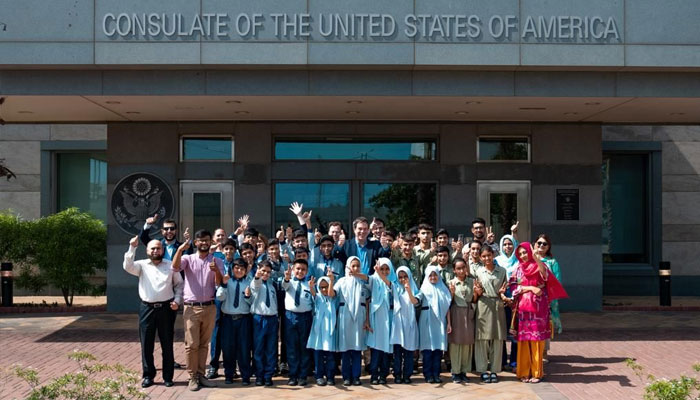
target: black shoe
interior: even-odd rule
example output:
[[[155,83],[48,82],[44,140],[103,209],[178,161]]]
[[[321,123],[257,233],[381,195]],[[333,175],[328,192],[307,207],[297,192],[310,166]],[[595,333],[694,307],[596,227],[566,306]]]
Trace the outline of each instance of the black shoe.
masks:
[[[327,380],[327,384],[330,386],[335,386],[336,384],[336,382],[334,378],[331,378]]]
[[[308,383],[306,378],[303,378],[298,381],[299,386],[303,387],[307,385]]]
[[[205,376],[204,377],[208,379],[214,379],[219,377],[218,370],[212,367],[209,367],[206,372]]]
[[[148,378],[143,378],[141,386],[143,387],[141,388],[147,388],[153,385],[153,381],[152,378],[150,378],[146,377]]]
[[[480,377],[481,377],[481,381],[484,383],[489,383],[491,382],[490,375],[487,373],[482,373]]]
[[[173,387],[174,385],[173,381],[164,381],[164,386],[167,387]]]
[[[377,385],[379,384],[379,380],[376,378],[371,378],[370,383],[372,385]]]
[[[439,383],[443,383],[443,382],[439,376],[434,377],[434,383],[441,384]]]
[[[291,378],[290,378],[287,383],[288,386],[297,386],[298,384],[298,383],[297,379]]]
[[[429,377],[427,378],[426,379],[426,383],[433,384],[435,383],[435,381],[433,377]]]
[[[267,387],[271,387],[273,386],[273,382],[270,378],[269,380],[266,380],[264,384]]]
[[[498,377],[496,373],[491,373],[490,375],[490,379],[491,383],[498,383]]]
[[[463,383],[469,383],[469,378],[465,375],[467,374],[463,373],[459,375],[461,380],[462,380]]]
[[[451,378],[453,383],[462,383],[462,380],[460,375],[458,374],[452,374]]]
[[[356,379],[353,381],[353,385],[356,386],[361,386],[362,384],[362,383],[360,379]]]
[[[233,378],[225,378],[225,379],[224,383],[228,385],[230,385],[234,383],[233,380]]]
[[[387,383],[387,382],[386,378],[380,377],[379,380],[379,384],[384,385],[388,384]]]
[[[262,386],[264,385],[264,381],[261,380],[257,380],[256,378],[255,385],[258,386]]]
[[[182,369],[184,368],[183,365],[179,364],[178,362],[174,362],[174,368],[177,369]]]
[[[278,367],[280,374],[288,374],[289,372],[289,367],[287,363],[280,363]]]
[[[249,379],[245,379],[247,380],[243,380],[242,383],[243,386],[249,386],[251,383]]]
[[[406,384],[412,384],[412,381],[410,377],[407,377],[403,379],[403,383]]]
[[[351,380],[347,379],[343,380],[343,385],[346,386],[351,386],[352,384]]]
[[[394,379],[394,383],[397,384],[401,384],[403,383],[403,379],[399,377],[395,377]]]
[[[316,379],[316,384],[319,386],[325,386],[327,385],[327,381],[323,378],[318,378],[320,379]]]

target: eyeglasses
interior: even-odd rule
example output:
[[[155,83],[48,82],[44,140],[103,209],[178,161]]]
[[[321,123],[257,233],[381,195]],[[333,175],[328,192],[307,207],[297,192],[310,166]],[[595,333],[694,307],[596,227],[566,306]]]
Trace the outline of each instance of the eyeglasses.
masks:
[[[546,242],[538,242],[540,241],[536,242],[536,246],[537,245],[541,247],[548,246],[548,243]]]
[[[161,230],[168,231],[174,231],[178,228],[172,227],[164,227],[160,229],[163,229]]]

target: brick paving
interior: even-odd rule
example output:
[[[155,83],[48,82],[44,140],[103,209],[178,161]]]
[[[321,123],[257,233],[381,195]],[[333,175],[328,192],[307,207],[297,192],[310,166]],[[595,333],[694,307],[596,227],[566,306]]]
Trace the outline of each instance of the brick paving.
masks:
[[[170,389],[158,384],[146,391],[153,399],[222,399],[231,397],[253,399],[273,396],[281,398],[397,398],[409,396],[413,399],[434,398],[542,399],[546,400],[571,399],[642,399],[643,384],[625,365],[626,358],[634,358],[656,376],[674,377],[690,371],[693,363],[700,361],[700,312],[658,312],[654,313],[610,312],[605,313],[564,313],[563,318],[566,331],[552,343],[545,382],[537,385],[521,384],[510,373],[503,373],[501,383],[486,385],[478,383],[476,376],[468,386],[445,383],[438,386],[424,384],[419,377],[412,386],[402,385],[324,388],[313,385],[304,389],[287,387],[282,378],[277,378],[273,389],[243,388],[236,384],[231,388],[225,388],[221,379],[219,388],[190,392],[186,390],[186,371],[177,369],[175,376],[176,386]],[[43,380],[56,376],[72,367],[66,355],[76,349],[87,351],[107,362],[119,362],[140,372],[140,357],[136,315],[91,313],[79,315],[0,315],[0,370],[15,363],[37,368]],[[22,398],[27,392],[27,386],[15,378],[1,377],[0,382],[0,399]],[[176,332],[176,361],[184,361],[184,347],[181,329]],[[156,365],[160,350],[156,345]],[[448,374],[444,373],[442,378],[447,382]]]

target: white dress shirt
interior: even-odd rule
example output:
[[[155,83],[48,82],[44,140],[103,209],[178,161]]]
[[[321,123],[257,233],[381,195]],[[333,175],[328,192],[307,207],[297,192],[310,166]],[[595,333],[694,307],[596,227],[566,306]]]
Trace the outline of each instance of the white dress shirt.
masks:
[[[179,304],[181,304],[184,285],[184,282],[179,272],[174,272],[171,267],[171,262],[164,259],[156,265],[150,259],[146,259],[134,261],[135,253],[135,248],[129,245],[129,249],[124,256],[123,268],[126,272],[139,277],[139,295],[142,301],[150,303],[163,302],[172,299]]]

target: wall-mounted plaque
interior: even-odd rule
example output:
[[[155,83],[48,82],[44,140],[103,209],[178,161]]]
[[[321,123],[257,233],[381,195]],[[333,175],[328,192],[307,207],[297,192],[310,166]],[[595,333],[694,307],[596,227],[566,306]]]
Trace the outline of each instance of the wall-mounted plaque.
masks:
[[[566,221],[579,220],[579,211],[580,207],[579,196],[579,189],[556,189],[556,219]]]
[[[157,213],[159,217],[155,227],[155,233],[160,228],[160,224],[167,218],[172,218],[175,203],[173,194],[169,185],[158,176],[147,173],[136,173],[123,178],[115,187],[111,199],[111,209],[114,220],[121,229],[130,235],[136,235],[144,225],[146,218],[153,216]]]

